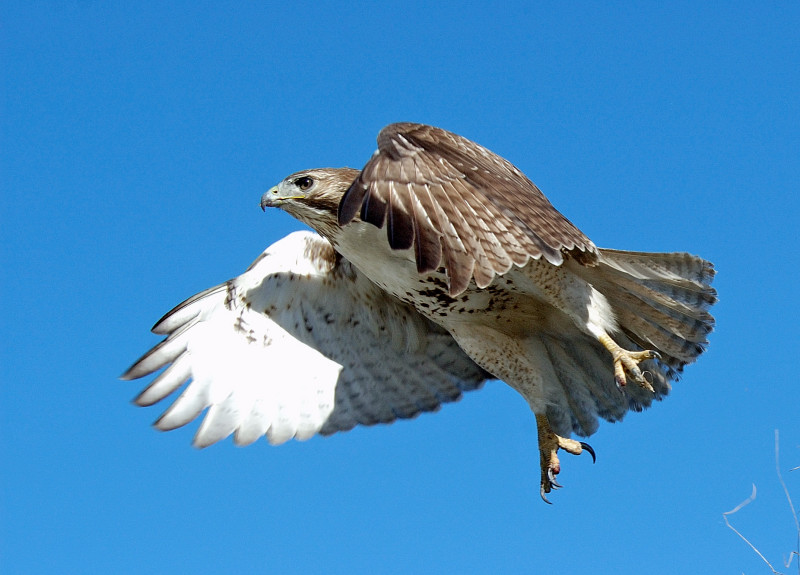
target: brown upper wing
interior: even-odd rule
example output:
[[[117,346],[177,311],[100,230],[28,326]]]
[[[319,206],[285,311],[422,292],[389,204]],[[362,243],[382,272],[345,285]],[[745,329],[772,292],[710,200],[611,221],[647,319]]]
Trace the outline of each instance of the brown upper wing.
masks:
[[[542,192],[519,170],[508,161],[472,141],[438,128],[414,123],[395,123],[384,128],[378,135],[378,149],[340,201],[338,217],[340,226],[347,224],[360,212],[361,219],[380,227],[386,225],[389,243],[394,250],[414,247],[418,271],[425,274],[444,264],[450,283],[449,290],[452,296],[463,292],[473,276],[478,287],[486,287],[496,275],[506,273],[512,265],[522,266],[530,259],[544,257],[556,266],[562,263],[564,250],[587,262],[596,260],[596,248],[588,238],[550,204]]]

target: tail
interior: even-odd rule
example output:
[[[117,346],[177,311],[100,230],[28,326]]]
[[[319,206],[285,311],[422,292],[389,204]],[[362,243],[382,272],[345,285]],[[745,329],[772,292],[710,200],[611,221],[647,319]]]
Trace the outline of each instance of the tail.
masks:
[[[708,310],[716,301],[716,291],[710,286],[715,272],[710,262],[686,253],[648,253],[600,249],[599,262],[593,266],[575,266],[571,268],[603,294],[613,309],[619,330],[610,335],[624,349],[650,349],[660,353],[661,360],[647,360],[640,365],[656,393],[631,383],[621,390],[615,386],[610,353],[595,339],[582,332],[539,335],[527,342],[529,358],[547,358],[536,365],[548,381],[557,381],[560,385],[548,388],[546,413],[554,432],[564,435],[571,431],[586,437],[597,429],[597,416],[612,422],[620,420],[628,410],[640,411],[664,397],[670,390],[670,382],[676,380],[686,365],[693,362],[704,350],[715,322]]]
[[[634,343],[644,349],[653,349],[661,354],[661,362],[667,369],[667,377],[672,380],[681,372],[684,366],[695,361],[706,348],[708,335],[714,328],[714,319],[708,310],[717,300],[716,291],[711,285],[715,272],[713,264],[689,253],[649,253],[601,249],[599,266],[586,269],[587,277],[597,289],[605,295],[614,310],[621,331]]]

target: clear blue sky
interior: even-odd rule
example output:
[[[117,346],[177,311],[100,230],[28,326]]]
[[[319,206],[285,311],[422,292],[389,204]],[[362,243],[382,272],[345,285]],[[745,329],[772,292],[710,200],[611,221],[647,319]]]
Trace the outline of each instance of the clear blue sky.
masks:
[[[5,2],[0,10],[2,54],[0,241],[2,278],[0,570],[4,573],[357,573],[362,572],[767,573],[766,567],[723,523],[722,515],[759,487],[759,498],[732,519],[777,567],[795,544],[794,526],[774,470],[773,429],[781,429],[784,475],[796,501],[800,501],[800,461],[800,388],[797,381],[800,211],[800,5],[796,2],[699,5],[695,1],[620,5],[573,2],[553,10],[514,3],[250,3],[212,7],[195,3]],[[519,396],[499,382],[418,420],[272,447],[264,441],[240,450],[230,440],[202,451],[189,446],[195,426],[164,434],[149,427],[161,410],[131,405],[142,384],[116,380],[132,361],[159,340],[148,328],[176,302],[240,273],[268,244],[301,226],[286,214],[258,209],[260,194],[295,169],[364,164],[383,125],[394,121],[426,122],[460,133],[506,156],[530,176],[560,209],[600,246],[653,251],[692,251],[716,262],[720,301],[709,350],[662,403],[619,424],[603,424],[591,441],[599,460],[567,457],[552,507],[539,501],[535,420]]]

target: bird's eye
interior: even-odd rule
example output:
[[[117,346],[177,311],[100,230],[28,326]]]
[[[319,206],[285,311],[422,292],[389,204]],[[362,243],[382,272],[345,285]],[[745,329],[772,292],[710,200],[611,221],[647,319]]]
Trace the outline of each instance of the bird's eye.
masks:
[[[313,178],[307,177],[300,177],[295,180],[294,183],[300,190],[305,191],[311,188],[314,182]]]

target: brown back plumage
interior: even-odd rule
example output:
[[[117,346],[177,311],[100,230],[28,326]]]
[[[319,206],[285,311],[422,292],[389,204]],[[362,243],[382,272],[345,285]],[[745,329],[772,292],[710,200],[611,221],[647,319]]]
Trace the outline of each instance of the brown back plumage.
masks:
[[[530,259],[543,257],[555,265],[562,264],[564,252],[570,252],[578,261],[595,262],[597,258],[595,245],[550,203],[539,189],[519,170],[506,160],[470,140],[438,128],[419,124],[397,123],[385,127],[378,136],[378,149],[345,194],[339,206],[338,218],[340,226],[347,224],[360,212],[361,219],[380,227],[386,226],[389,243],[395,249],[414,248],[418,272],[423,273],[445,266],[450,283],[449,289],[451,296],[464,292],[473,276],[478,287],[487,287],[495,275],[506,273],[512,265],[523,266]]]

